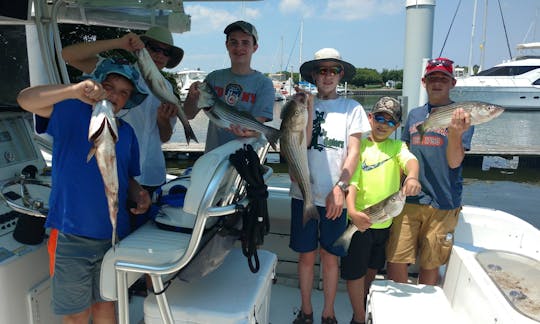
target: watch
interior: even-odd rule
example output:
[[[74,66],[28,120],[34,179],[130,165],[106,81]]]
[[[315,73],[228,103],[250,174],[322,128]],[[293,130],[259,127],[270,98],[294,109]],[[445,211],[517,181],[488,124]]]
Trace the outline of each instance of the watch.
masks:
[[[339,187],[344,193],[347,193],[348,191],[349,184],[346,183],[346,182],[339,180],[341,181],[338,181],[335,185]]]

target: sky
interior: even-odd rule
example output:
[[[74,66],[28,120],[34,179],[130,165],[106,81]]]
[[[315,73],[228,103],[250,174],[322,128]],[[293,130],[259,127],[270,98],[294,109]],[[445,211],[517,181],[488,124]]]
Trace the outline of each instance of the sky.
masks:
[[[257,27],[259,35],[259,47],[252,59],[252,68],[266,73],[284,70],[297,72],[301,62],[311,60],[317,50],[326,47],[336,48],[344,59],[359,68],[373,68],[380,72],[384,69],[403,69],[406,9],[404,0],[265,0],[261,1],[184,1],[184,10],[191,18],[191,31],[180,34],[173,34],[175,44],[185,50],[185,56],[180,65],[172,70],[198,69],[210,71],[231,66],[225,47],[224,27],[235,20],[247,20]],[[525,42],[540,41],[540,1],[536,0],[478,0],[474,33],[471,46],[471,38],[473,22],[474,0],[436,0],[432,57],[442,56],[450,58],[461,66],[479,64],[481,55],[480,45],[483,39],[484,6],[487,1],[487,12],[484,63],[485,69],[510,58],[509,45],[512,56],[516,56],[516,45]],[[502,19],[499,7],[499,2],[502,9]],[[301,24],[304,30],[300,34]]]

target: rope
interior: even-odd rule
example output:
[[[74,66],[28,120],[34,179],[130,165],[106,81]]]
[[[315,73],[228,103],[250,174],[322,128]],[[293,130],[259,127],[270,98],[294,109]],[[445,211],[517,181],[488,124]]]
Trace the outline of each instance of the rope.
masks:
[[[239,149],[235,153],[230,155],[229,160],[246,183],[246,189],[249,202],[246,208],[242,211],[242,233],[241,237],[243,254],[248,258],[248,263],[250,270],[254,273],[258,272],[260,265],[259,259],[257,253],[257,246],[262,245],[264,240],[264,235],[268,234],[270,226],[267,206],[268,190],[263,178],[264,169],[261,165],[257,154],[251,145],[244,145],[244,149]]]
[[[498,4],[501,17],[504,31],[507,44],[507,47],[510,59],[512,59],[512,55],[508,38],[508,36],[505,22],[502,9],[501,7],[500,0],[498,0]]]
[[[445,39],[438,57],[442,57],[442,54],[446,43],[453,25],[458,11],[461,3],[461,0],[458,3],[458,4],[454,13],[454,15],[453,17],[447,33]]]

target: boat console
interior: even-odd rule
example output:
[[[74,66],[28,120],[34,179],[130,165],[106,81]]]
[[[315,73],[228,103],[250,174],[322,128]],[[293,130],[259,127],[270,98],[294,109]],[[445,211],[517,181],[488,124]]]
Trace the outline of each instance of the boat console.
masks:
[[[46,164],[38,147],[33,139],[30,115],[24,112],[0,112],[0,194],[4,203],[0,205],[0,280],[2,287],[0,294],[0,323],[17,323],[58,322],[59,318],[55,317],[50,310],[50,291],[48,269],[48,258],[45,241],[44,223],[50,190],[49,185],[49,178],[46,174]]]

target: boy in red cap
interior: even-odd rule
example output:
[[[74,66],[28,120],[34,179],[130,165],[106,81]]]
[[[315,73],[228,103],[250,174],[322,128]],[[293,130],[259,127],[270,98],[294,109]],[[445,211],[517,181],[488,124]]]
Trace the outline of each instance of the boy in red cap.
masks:
[[[420,270],[418,282],[422,284],[437,285],[439,278],[439,267],[448,261],[453,241],[453,235],[461,208],[462,188],[462,164],[466,150],[470,149],[474,129],[471,125],[470,114],[459,108],[454,111],[451,123],[447,129],[427,131],[422,138],[415,127],[426,120],[430,113],[439,107],[453,103],[448,94],[456,83],[453,73],[453,61],[441,57],[428,61],[422,81],[428,95],[428,103],[410,111],[402,135],[402,140],[408,144],[410,150],[418,159],[420,166],[419,178],[422,189],[418,195],[408,197],[402,213],[394,219],[387,248],[388,274],[389,279],[399,282],[407,282],[408,278],[407,266],[416,262],[418,254]]]

